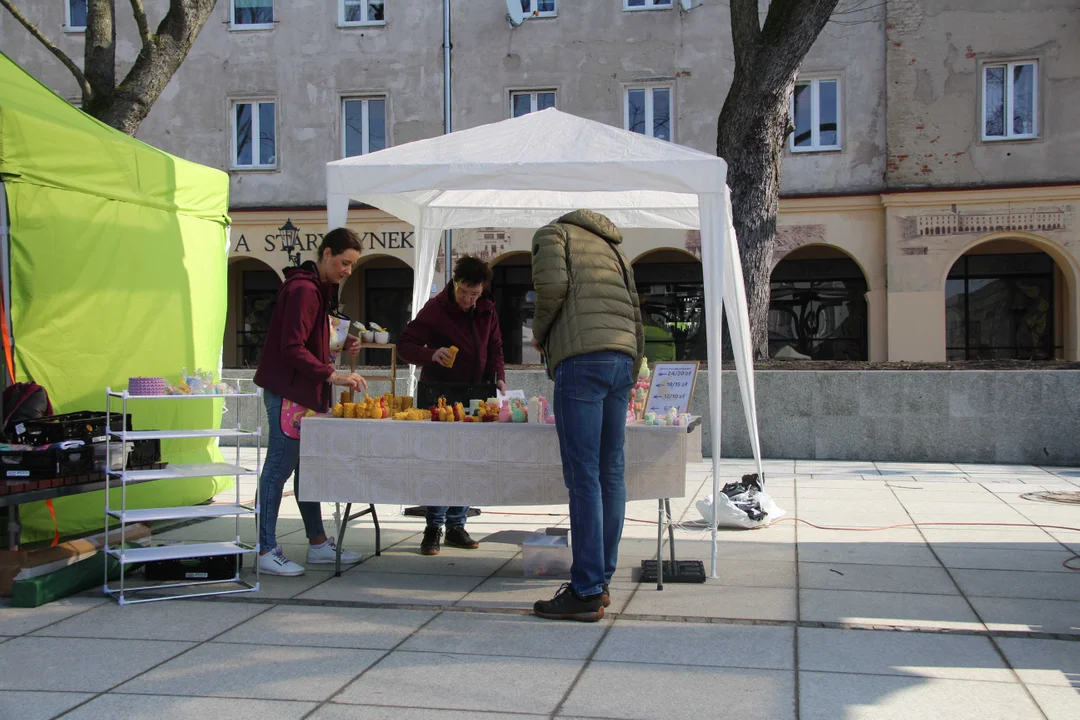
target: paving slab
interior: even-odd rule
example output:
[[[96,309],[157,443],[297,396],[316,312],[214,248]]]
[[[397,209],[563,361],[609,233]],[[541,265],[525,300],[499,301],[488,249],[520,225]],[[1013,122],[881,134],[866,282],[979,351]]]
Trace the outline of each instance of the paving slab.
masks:
[[[376,608],[352,608],[305,606],[277,606],[223,634],[215,641],[225,643],[365,649],[391,649],[403,641],[435,616],[435,612]]]
[[[828,542],[806,541],[800,540],[798,549],[799,563],[841,563],[938,568],[941,564],[925,543],[875,542],[868,540],[859,543],[853,539],[849,542]]]
[[[1004,598],[971,597],[970,602],[990,630],[1069,634],[1080,635],[1080,602],[1069,601]]]
[[[335,703],[375,704],[387,706],[440,708],[462,710],[537,713],[551,713],[569,688],[583,664],[580,660],[499,657],[478,655],[396,651],[370,669],[335,697]]]
[[[195,642],[204,641],[270,609],[266,605],[235,602],[209,605],[205,602],[185,601],[169,601],[121,606],[110,602],[35,632],[34,636],[191,641]]]
[[[790,671],[764,670],[605,662],[593,662],[587,668],[562,707],[559,717],[597,717],[633,720],[699,720],[705,716],[713,720],[791,720],[795,719],[794,696],[794,674]],[[730,687],[731,693],[722,692]]]
[[[298,599],[315,601],[326,600],[353,602],[422,605],[449,605],[461,599],[483,582],[483,578],[446,575],[428,575],[375,572],[361,572],[353,570],[338,577],[330,577],[327,581],[312,589],[298,594]]]
[[[324,706],[311,716],[309,720],[536,720],[547,715],[495,713],[478,714],[472,711],[445,710],[336,704],[332,703]]]
[[[643,616],[716,618],[785,621],[794,621],[796,617],[796,595],[793,589],[767,588],[728,587],[716,585],[696,585],[667,583],[663,591],[656,590],[655,585],[642,585],[625,610],[626,614]]]
[[[596,623],[561,623],[530,616],[464,612],[445,612],[407,640],[399,649],[406,651],[447,652],[482,655],[583,660],[589,656],[600,642],[610,624],[607,620]]]
[[[1036,720],[1042,717],[1039,710],[1020,683],[985,682],[907,677],[808,672],[800,673],[800,720],[942,720]]]
[[[800,562],[799,567],[800,587],[806,589],[839,590],[855,590],[946,595],[960,595],[959,591],[947,572],[939,567],[923,567],[874,564],[814,563]]]
[[[642,663],[646,664],[725,667],[783,670],[793,669],[794,645],[794,630],[790,627],[689,622],[662,622],[619,619],[607,634],[594,657],[598,661]]]
[[[21,637],[0,645],[0,690],[37,690],[87,692],[102,692],[194,647],[193,643],[156,641],[86,639],[81,638]],[[71,672],[56,672],[60,664],[78,660]]]
[[[1019,598],[1054,600],[1073,600],[1080,599],[1080,572],[1053,572],[958,569],[951,572],[960,587],[967,596]]]
[[[807,621],[848,623],[852,624],[949,629],[961,629],[982,630],[983,626],[963,597],[957,596],[875,592],[819,590],[803,590],[801,594],[801,619]]]
[[[1066,574],[1072,572],[1062,564],[1074,554],[1060,547],[1043,550],[1024,550],[984,549],[961,547],[937,546],[935,550],[943,565],[951,569],[967,569],[1017,571],[1021,572],[1034,571]]]
[[[808,671],[970,680],[993,682],[1015,682],[1016,678],[1003,661],[990,640],[985,637],[913,632],[839,630],[819,628],[798,628],[800,670]]]
[[[278,700],[319,701],[327,699],[382,656],[384,651],[299,647],[263,646],[242,644],[208,643],[196,647],[188,653],[163,664],[116,688],[116,692],[155,695],[250,698]]]
[[[1048,720],[1074,720],[1080,716],[1080,693],[1074,688],[1052,687],[1033,685],[1028,688]]]
[[[8,718],[22,720],[50,720],[61,715],[67,710],[93,697],[93,693],[26,691],[9,691],[0,692],[0,718]]]
[[[98,597],[78,597],[62,599],[36,608],[14,608],[9,605],[10,599],[3,599],[4,606],[0,606],[0,636],[17,636],[37,630],[78,614],[88,611],[105,603],[106,599],[100,596],[100,588],[98,588]]]
[[[397,550],[385,552],[381,555],[367,558],[355,568],[358,572],[384,572],[408,574],[445,575],[489,577],[507,563],[521,551],[515,546],[505,546],[491,542],[474,551],[451,549],[445,549],[437,556],[420,556],[418,549],[410,550]]]
[[[1080,643],[1075,641],[1047,640],[1024,638],[995,638],[996,643],[1020,679],[1028,685],[1044,685],[1075,688],[1080,694]]]
[[[98,697],[73,712],[63,716],[65,720],[99,720],[103,718],[121,718],[125,720],[188,720],[206,718],[227,718],[231,720],[301,720],[318,705],[313,702],[278,701],[251,699],[183,697],[154,695],[134,695],[109,693]]]

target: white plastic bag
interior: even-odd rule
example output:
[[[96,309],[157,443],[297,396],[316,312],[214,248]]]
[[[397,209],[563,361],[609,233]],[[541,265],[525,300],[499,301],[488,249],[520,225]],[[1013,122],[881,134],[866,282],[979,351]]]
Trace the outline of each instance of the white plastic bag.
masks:
[[[757,482],[757,475],[743,477],[743,483],[727,485],[720,496],[720,502],[716,509],[718,529],[750,529],[767,526],[786,515],[786,511],[780,508],[771,497]],[[701,514],[706,528],[711,525],[713,518],[713,497],[710,495],[697,502],[696,507]]]

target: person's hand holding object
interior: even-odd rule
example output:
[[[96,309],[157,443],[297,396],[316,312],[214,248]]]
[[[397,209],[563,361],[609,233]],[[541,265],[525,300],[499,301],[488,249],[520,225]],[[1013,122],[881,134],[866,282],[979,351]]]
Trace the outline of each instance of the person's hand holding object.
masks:
[[[450,350],[445,347],[436,349],[432,357],[432,362],[448,367],[452,357]]]
[[[335,385],[349,388],[352,390],[366,390],[368,386],[367,382],[361,375],[351,372],[334,372],[330,378],[330,382]]]
[[[345,344],[345,350],[349,355],[354,357],[358,356],[361,350],[361,343],[359,339],[354,336],[350,335],[346,337]]]

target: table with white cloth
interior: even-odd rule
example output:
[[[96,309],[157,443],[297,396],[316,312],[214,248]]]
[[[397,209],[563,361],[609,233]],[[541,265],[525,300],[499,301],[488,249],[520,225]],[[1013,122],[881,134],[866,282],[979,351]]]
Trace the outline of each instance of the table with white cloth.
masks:
[[[345,512],[338,518],[338,547],[340,551],[348,521],[370,513],[376,528],[376,555],[381,552],[378,520],[374,504],[416,504],[432,506],[507,506],[568,504],[568,495],[563,480],[559,443],[555,425],[532,423],[473,423],[343,419],[318,416],[304,419],[301,432],[298,500],[347,504]],[[658,500],[658,529],[657,564],[661,564],[663,529],[667,522],[673,565],[674,552],[669,499],[685,495],[687,438],[696,421],[685,427],[628,425],[625,442],[625,482],[628,501]],[[367,504],[369,509],[350,516],[352,503]]]

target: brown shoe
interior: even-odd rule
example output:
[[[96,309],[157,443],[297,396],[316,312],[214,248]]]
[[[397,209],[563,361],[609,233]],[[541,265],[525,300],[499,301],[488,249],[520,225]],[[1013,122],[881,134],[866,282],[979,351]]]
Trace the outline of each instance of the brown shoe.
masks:
[[[606,584],[604,584],[601,596],[602,600],[602,604],[605,609],[610,606],[609,586]]]
[[[445,540],[447,545],[465,549],[475,549],[479,547],[479,543],[472,538],[462,525],[447,528]]]
[[[422,555],[432,556],[440,554],[440,545],[443,532],[441,527],[429,525],[425,529],[420,549]]]

